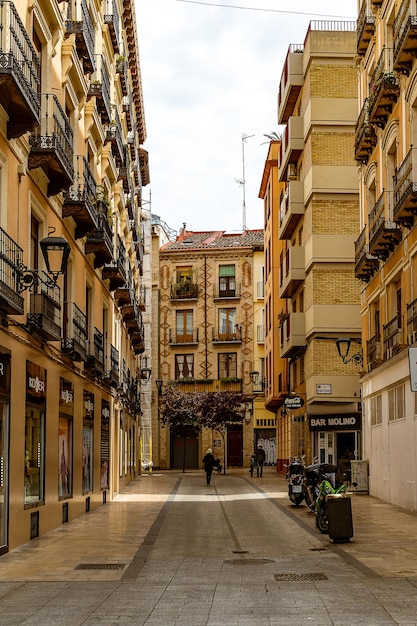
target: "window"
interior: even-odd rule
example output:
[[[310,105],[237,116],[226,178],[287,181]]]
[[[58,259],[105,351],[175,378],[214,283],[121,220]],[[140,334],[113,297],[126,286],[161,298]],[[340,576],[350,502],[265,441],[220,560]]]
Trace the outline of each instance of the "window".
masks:
[[[389,413],[388,417],[389,421],[393,421],[405,418],[405,384],[396,386],[388,391],[388,403]]]
[[[69,498],[72,494],[72,437],[73,409],[74,405],[73,400],[74,395],[72,383],[60,377],[59,423],[58,448],[59,459],[58,460],[58,499]]]
[[[382,395],[380,394],[371,398],[371,426],[377,425],[382,423]]]
[[[218,358],[218,366],[219,378],[237,377],[237,353],[219,353]]]
[[[223,265],[219,267],[219,297],[228,297],[237,295],[236,294],[235,265]]]
[[[193,310],[183,310],[176,312],[176,342],[189,342],[193,340]]]
[[[186,267],[181,267],[176,269],[176,280],[177,284],[182,285],[191,284],[192,280],[192,269],[191,265]]]
[[[46,401],[46,369],[28,361],[26,363],[26,401],[25,426],[25,504],[43,501],[44,497],[44,469],[45,447],[45,423]]]
[[[236,315],[236,308],[225,309],[227,308],[219,309],[219,340],[231,340],[236,339],[237,328]]]
[[[175,376],[176,380],[188,379],[194,377],[194,355],[190,354],[183,355],[175,355]]]

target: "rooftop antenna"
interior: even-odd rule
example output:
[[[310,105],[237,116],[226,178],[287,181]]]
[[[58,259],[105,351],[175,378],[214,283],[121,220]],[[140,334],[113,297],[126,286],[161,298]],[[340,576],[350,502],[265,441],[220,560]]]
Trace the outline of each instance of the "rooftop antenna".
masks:
[[[243,194],[243,204],[242,208],[243,226],[243,231],[246,231],[246,209],[245,186],[245,158],[244,149],[247,139],[251,138],[255,136],[254,134],[250,135],[243,133],[241,137],[242,143],[242,179],[235,179],[237,183],[242,186]]]

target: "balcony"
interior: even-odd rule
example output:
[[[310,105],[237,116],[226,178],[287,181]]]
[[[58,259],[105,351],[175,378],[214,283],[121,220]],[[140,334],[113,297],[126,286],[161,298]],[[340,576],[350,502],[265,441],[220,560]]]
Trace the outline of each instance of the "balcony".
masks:
[[[139,298],[138,302],[139,306],[139,310],[142,312],[146,310],[146,297],[147,289],[145,286],[141,285],[139,292]]]
[[[370,14],[368,8],[368,4],[366,0],[363,0],[357,21],[357,54],[361,56],[365,55],[369,45],[369,43],[375,33],[375,18],[374,14]]]
[[[225,377],[217,380],[209,379],[179,378],[175,382],[179,385],[178,390],[183,393],[207,392],[212,393],[219,391],[227,391],[241,393],[242,391],[242,382],[240,378],[236,377]]]
[[[377,137],[375,128],[369,121],[369,115],[368,98],[365,98],[355,129],[355,141],[354,154],[355,160],[362,164],[367,164],[368,161],[377,143]]]
[[[73,131],[68,118],[64,112],[56,96],[52,94],[41,94],[41,118],[40,125],[34,130],[29,139],[31,147],[28,159],[28,169],[42,168],[49,180],[48,187],[48,196],[52,196],[68,189],[72,185],[74,176],[73,157]]]
[[[384,261],[388,258],[401,241],[402,235],[400,226],[393,220],[393,193],[384,191],[373,208],[369,215],[369,250],[370,254]]]
[[[109,74],[102,55],[96,55],[95,62],[96,62],[96,66],[91,78],[88,88],[87,99],[95,96],[97,109],[101,117],[102,123],[109,124],[111,117],[110,81]]]
[[[241,299],[241,284],[234,281],[229,280],[226,286],[214,285],[213,288],[213,300],[237,299]]]
[[[120,83],[121,89],[123,96],[127,95],[127,91],[128,79],[127,73],[128,67],[126,59],[122,56],[117,60],[115,69]]]
[[[110,262],[105,264],[102,270],[102,276],[103,280],[109,280],[109,291],[115,291],[118,287],[122,287],[126,281],[126,249],[120,235],[117,235],[117,245],[114,257]]]
[[[415,215],[417,215],[417,148],[411,148],[399,168],[395,171],[394,178],[394,196],[393,219],[406,227],[411,228],[413,224]]]
[[[8,115],[7,128],[7,135],[8,139],[19,137],[28,131],[32,132],[39,123],[40,119],[40,102],[39,98],[40,76],[40,60],[32,44],[13,2],[3,0],[0,4],[0,102]]]
[[[199,328],[189,329],[181,331],[173,329],[169,329],[169,345],[197,345],[199,340]]]
[[[27,316],[27,328],[29,333],[38,337],[46,341],[61,341],[60,296],[60,288],[56,285],[52,285],[46,272],[39,270],[37,274],[39,278],[34,286],[34,293],[30,293],[30,312]]]
[[[404,333],[401,315],[397,315],[385,325],[383,327],[384,358],[386,360],[390,359],[401,351],[406,345],[404,339]]]
[[[407,305],[407,336],[408,342],[407,340],[408,345],[416,344],[417,340],[417,298],[414,301]]]
[[[280,269],[280,279],[279,298],[291,298],[292,296],[305,279],[305,252],[304,247],[298,246],[290,246],[287,250]]]
[[[220,329],[216,328],[212,328],[212,344],[222,344],[226,343],[237,344],[241,344],[242,340],[242,332],[240,324],[236,324],[234,328],[222,328]]]
[[[112,344],[107,344],[105,354],[105,372],[103,382],[107,383],[110,387],[114,388],[118,388],[120,382],[119,359],[119,352]]]
[[[85,0],[71,0],[68,5],[68,12],[65,24],[66,30],[65,34],[67,38],[70,34],[75,34],[75,38],[77,54],[83,65],[83,70],[85,74],[93,72],[95,64],[94,55],[94,51],[95,35],[93,22]]]
[[[296,313],[291,313],[286,316],[282,324],[281,333],[280,358],[291,358],[301,351],[299,350],[306,346],[305,313],[301,312]]]
[[[97,228],[88,235],[85,244],[85,254],[95,254],[94,264],[94,268],[99,268],[108,263],[113,259],[113,247],[112,240],[113,236],[112,229],[108,221],[107,214],[98,207],[98,211]]]
[[[82,238],[88,233],[95,229],[97,225],[96,207],[94,203],[96,196],[96,182],[85,157],[77,154],[74,158],[74,180],[68,191],[64,195],[64,201],[62,211],[62,216],[66,218],[71,217],[74,221],[76,225],[75,234],[76,239]]]
[[[63,307],[63,336],[61,340],[61,351],[69,357],[73,362],[85,362],[87,357],[87,327],[86,316],[76,304],[72,302],[64,302]]]
[[[392,49],[385,48],[381,53],[369,85],[368,111],[369,123],[384,128],[392,111],[394,104],[398,100],[400,93],[399,81],[394,74],[392,70]]]
[[[149,159],[148,152],[144,149],[140,147],[138,151],[139,159],[139,163],[142,185],[144,187],[150,183],[149,163]]]
[[[288,180],[288,176],[287,172],[289,164],[296,164],[304,148],[304,138],[303,117],[297,117],[291,116],[289,119],[284,131],[279,151],[279,181],[284,181]]]
[[[126,304],[130,304],[132,299],[135,293],[133,282],[133,278],[130,270],[128,270],[127,278],[125,282],[122,286],[116,288],[114,294],[114,298],[119,308]]]
[[[128,94],[130,95],[123,96],[122,105],[122,110],[125,115],[126,123],[128,131],[132,130],[133,129],[132,125],[133,121],[132,112],[132,97],[130,93]]]
[[[24,300],[20,293],[19,287],[22,274],[23,258],[23,251],[14,240],[10,238],[6,232],[0,228],[0,311],[10,315],[20,315],[24,313]]]
[[[189,282],[183,282],[185,283],[175,284],[171,285],[170,292],[170,301],[187,300],[194,300],[198,299],[199,289],[198,284]]]
[[[85,369],[92,377],[102,378],[104,375],[104,336],[97,328],[93,327],[90,331],[88,343],[88,348],[87,361],[85,365]]]
[[[114,0],[105,0],[104,5],[104,22],[108,27],[114,53],[118,55],[120,48],[120,18],[117,6],[117,2]]]
[[[367,229],[365,226],[355,244],[355,278],[368,282],[379,267],[379,259],[369,253],[369,246],[366,239]]]
[[[393,40],[394,44],[393,61],[393,69],[402,73],[408,76],[410,72],[415,56],[417,32],[417,19],[415,2],[411,0],[403,0],[393,24]]]
[[[289,117],[293,114],[295,105],[304,80],[303,73],[303,58],[304,44],[290,44],[284,64],[279,88],[278,99],[278,124],[284,124],[288,122]]]
[[[114,118],[106,132],[106,142],[110,142],[112,147],[112,152],[116,162],[117,167],[121,167],[125,160],[125,153],[122,136],[122,128],[119,115],[117,110],[118,109],[114,108],[113,113]]]
[[[281,201],[279,217],[279,240],[291,239],[295,229],[304,214],[304,185],[303,181],[296,180],[288,182],[283,197]]]
[[[382,351],[382,346],[379,335],[375,335],[366,341],[366,356],[367,372],[371,371],[377,367],[383,362]]]

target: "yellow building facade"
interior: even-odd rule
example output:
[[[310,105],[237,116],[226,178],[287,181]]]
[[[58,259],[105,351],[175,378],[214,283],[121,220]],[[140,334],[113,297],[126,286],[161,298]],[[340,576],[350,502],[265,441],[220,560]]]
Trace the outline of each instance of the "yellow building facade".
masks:
[[[169,381],[177,381],[184,393],[221,390],[242,393],[252,399],[257,391],[250,374],[262,366],[262,352],[258,350],[256,365],[254,361],[254,342],[261,317],[259,310],[254,318],[254,302],[259,283],[263,281],[262,259],[263,255],[263,230],[236,233],[187,231],[185,225],[174,241],[168,241],[159,248],[159,270],[153,281],[153,303],[158,302],[158,335],[154,332],[154,362],[157,367],[162,397]],[[207,448],[211,446],[214,455],[229,467],[249,466],[249,459],[254,449],[254,427],[252,402],[248,402],[242,423],[229,425],[225,439],[218,433],[205,430],[198,437],[191,437],[184,441],[167,428],[159,428],[154,454],[161,468],[198,468]],[[163,398],[154,393],[154,420],[158,419],[158,407]],[[160,225],[155,224],[155,244],[161,243]]]
[[[278,318],[272,320],[278,340],[280,357],[287,362],[284,392],[286,396],[298,396],[301,400],[297,409],[289,408],[284,400],[279,438],[282,442],[281,465],[291,456],[305,455],[308,462],[315,458],[321,461],[342,465],[347,459],[361,458],[360,368],[356,361],[342,362],[336,348],[336,341],[342,337],[360,345],[361,335],[359,287],[354,275],[354,242],[359,231],[359,202],[357,168],[353,155],[355,125],[357,115],[356,22],[311,22],[303,43],[289,45],[280,81],[278,96],[278,122],[284,129],[278,148],[277,161],[280,198],[274,209],[278,215],[279,255],[278,283],[274,285],[282,302]],[[277,378],[277,371],[271,371],[271,377]]]
[[[417,18],[415,1],[358,2],[357,47],[359,78],[359,112],[355,137],[355,157],[359,166],[360,180],[361,231],[356,243],[355,273],[361,284],[361,304],[365,373],[362,379],[364,414],[365,457],[369,463],[369,489],[372,494],[411,510],[417,510],[416,423],[417,407],[415,389],[410,377],[414,360],[413,351],[417,338],[417,293],[416,270],[417,266],[416,195],[416,89],[417,67],[415,59],[415,25]]]
[[[58,3],[49,0],[35,3],[5,1],[0,9],[2,64],[0,71],[0,313],[0,415],[1,467],[0,550],[4,553],[106,502],[140,471],[139,439],[141,386],[141,357],[145,351],[142,313],[146,306],[146,295],[141,288],[144,254],[141,215],[141,188],[149,182],[147,154],[142,145],[146,137],[134,8],[131,3],[85,1]],[[69,259],[60,274],[50,272],[41,247],[50,243],[48,236],[68,244]]]

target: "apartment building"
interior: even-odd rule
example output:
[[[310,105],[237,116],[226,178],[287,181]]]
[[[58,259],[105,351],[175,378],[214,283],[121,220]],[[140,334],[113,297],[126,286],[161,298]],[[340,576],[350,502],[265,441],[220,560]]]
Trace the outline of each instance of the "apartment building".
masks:
[[[307,462],[316,457],[322,462],[338,464],[341,469],[348,469],[350,460],[361,457],[360,365],[358,359],[340,358],[337,348],[348,344],[359,349],[361,340],[360,291],[354,268],[354,244],[359,232],[359,200],[357,167],[353,153],[357,112],[356,23],[312,21],[303,43],[289,45],[281,76],[278,95],[278,123],[285,126],[277,155],[280,198],[274,209],[278,215],[279,257],[278,297],[284,302],[277,318],[271,319],[271,324],[279,338],[279,356],[288,362],[286,378],[278,365],[278,371],[285,385],[273,392],[278,406],[284,394],[300,398],[296,404],[284,400],[284,407],[277,416],[279,437],[282,442],[280,464],[291,454],[306,454]],[[274,368],[270,374],[271,384],[276,383],[277,373]]]
[[[361,231],[355,245],[355,273],[360,282],[365,374],[362,379],[362,391],[364,410],[364,457],[369,460],[369,489],[373,495],[411,510],[417,509],[416,423],[417,407],[415,387],[410,379],[409,349],[416,345],[417,337],[417,231],[415,227],[417,164],[416,146],[417,65],[415,57],[417,10],[415,1],[364,1],[358,2],[357,41],[360,110],[355,133],[355,155],[359,168]]]
[[[142,287],[144,264],[142,213],[142,187],[149,183],[148,158],[143,145],[146,135],[134,6],[129,2],[87,0],[64,2],[45,0],[35,3],[3,1],[0,8],[1,85],[0,96],[0,449],[0,553],[12,549],[106,502],[140,471],[139,436],[141,425],[141,378],[150,373],[140,366],[146,352],[143,315],[150,296]],[[54,268],[52,256],[65,252],[64,265]]]
[[[290,413],[285,411],[284,401],[290,392],[288,384],[288,359],[281,358],[280,347],[279,320],[282,315],[283,302],[279,295],[279,261],[283,245],[282,241],[276,236],[279,231],[279,213],[280,191],[285,185],[278,180],[278,157],[280,146],[280,141],[271,141],[268,148],[259,192],[259,196],[264,202],[264,263],[265,285],[264,307],[265,329],[265,348],[264,383],[265,391],[264,406],[275,422],[276,434],[276,460],[277,470],[285,472],[284,465],[293,453],[291,446],[291,418]]]
[[[178,380],[184,393],[202,391],[226,390],[240,392],[252,398],[257,384],[262,385],[261,353],[254,364],[254,338],[261,319],[259,310],[254,320],[254,299],[258,284],[263,281],[263,266],[261,261],[254,263],[255,253],[262,259],[263,243],[263,230],[246,231],[239,233],[229,233],[222,231],[198,232],[188,231],[185,224],[174,241],[167,241],[159,250],[159,271],[153,282],[153,302],[159,302],[158,336],[154,336],[154,347],[158,352],[158,380],[162,396],[168,382]],[[250,405],[241,424],[229,425],[224,447],[223,439],[210,432],[202,432],[198,438],[192,437],[182,441],[166,428],[158,428],[157,455],[160,468],[182,468],[185,460],[187,469],[200,467],[203,451],[210,445],[215,456],[223,459],[228,466],[247,466],[254,446],[254,422]],[[157,243],[160,232],[155,227],[155,238]],[[162,400],[156,393],[155,400]]]

